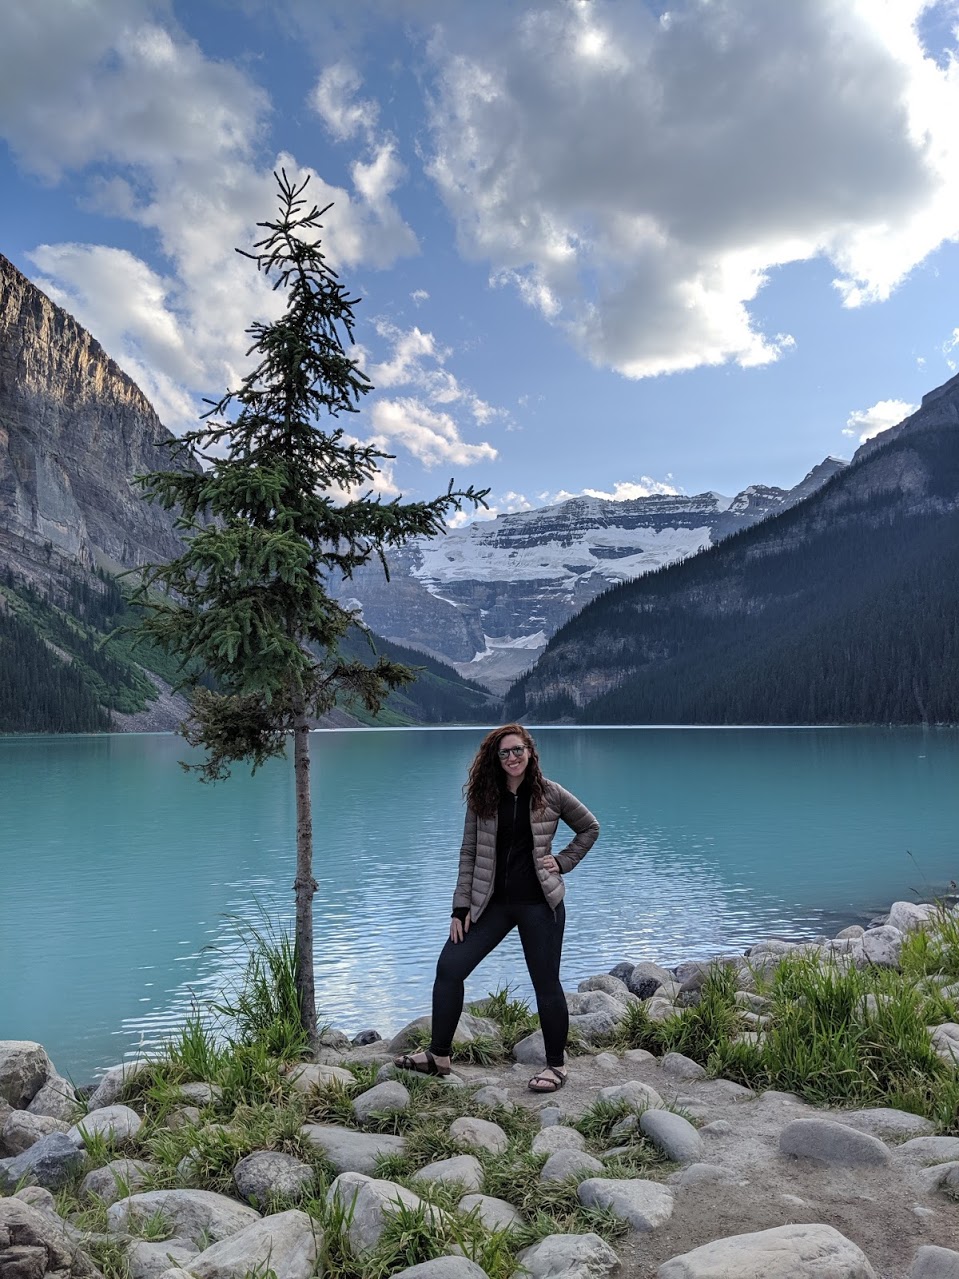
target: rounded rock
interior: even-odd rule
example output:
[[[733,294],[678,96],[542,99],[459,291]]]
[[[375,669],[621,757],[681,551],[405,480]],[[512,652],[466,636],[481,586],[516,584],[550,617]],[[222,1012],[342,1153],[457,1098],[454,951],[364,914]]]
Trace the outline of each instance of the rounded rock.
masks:
[[[891,1162],[890,1151],[882,1141],[875,1137],[829,1120],[819,1119],[799,1119],[788,1123],[780,1133],[779,1149],[782,1154],[813,1160],[822,1163],[846,1167],[885,1166]]]
[[[413,1181],[430,1183],[437,1182],[443,1184],[452,1183],[461,1185],[466,1191],[481,1191],[483,1184],[483,1169],[477,1158],[471,1155],[462,1155],[436,1161],[422,1168],[413,1174]]]
[[[604,1170],[604,1165],[600,1160],[584,1151],[570,1148],[561,1148],[554,1151],[545,1162],[540,1174],[541,1181],[563,1181],[572,1176],[580,1180],[589,1174],[600,1173]]]
[[[397,1080],[389,1080],[375,1085],[355,1098],[352,1103],[353,1112],[360,1123],[366,1123],[374,1113],[403,1111],[409,1108],[411,1097],[406,1087]]]
[[[487,1231],[502,1231],[522,1225],[523,1218],[516,1208],[504,1200],[481,1194],[474,1193],[465,1195],[458,1204],[458,1212],[465,1214],[475,1213],[478,1221]]]
[[[607,1208],[615,1217],[627,1222],[635,1231],[648,1232],[665,1223],[673,1213],[674,1197],[671,1190],[660,1183],[637,1178],[621,1179],[594,1178],[583,1182],[577,1192],[581,1203],[588,1207]]]
[[[233,1169],[233,1179],[238,1193],[242,1199],[256,1207],[261,1208],[276,1199],[292,1199],[304,1193],[312,1187],[315,1177],[313,1169],[307,1164],[288,1154],[272,1151],[256,1151],[241,1159]]]
[[[141,1188],[147,1177],[154,1169],[154,1165],[144,1161],[124,1158],[113,1161],[88,1173],[81,1184],[81,1192],[100,1200],[108,1207],[122,1198]]]
[[[495,1154],[501,1154],[507,1149],[508,1141],[506,1134],[499,1125],[479,1118],[464,1116],[453,1121],[449,1128],[450,1135],[457,1144],[476,1149],[486,1150]]]
[[[702,1158],[703,1143],[695,1127],[682,1116],[665,1110],[654,1109],[645,1111],[639,1119],[639,1128],[663,1153],[669,1160],[679,1163],[692,1163]]]
[[[585,1140],[581,1133],[572,1128],[557,1124],[543,1128],[533,1137],[531,1145],[531,1153],[535,1155],[550,1153],[561,1149],[580,1150],[585,1149]]]
[[[140,1116],[128,1106],[116,1104],[95,1110],[91,1110],[69,1130],[68,1134],[78,1145],[87,1137],[101,1136],[110,1144],[121,1145],[133,1140],[141,1129],[143,1122]]]

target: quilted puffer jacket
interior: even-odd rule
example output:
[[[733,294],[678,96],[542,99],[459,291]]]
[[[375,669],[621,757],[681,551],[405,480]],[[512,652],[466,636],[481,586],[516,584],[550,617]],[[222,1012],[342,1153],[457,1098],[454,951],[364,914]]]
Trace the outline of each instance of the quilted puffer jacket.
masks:
[[[565,895],[564,875],[580,862],[595,842],[599,833],[599,823],[590,811],[574,796],[556,783],[545,778],[545,803],[541,809],[531,810],[531,826],[533,838],[533,857],[537,875],[548,905],[555,910]],[[497,817],[480,818],[468,807],[465,820],[463,841],[460,852],[458,878],[453,897],[453,908],[468,907],[472,922],[477,922],[492,896],[495,873]],[[563,873],[550,872],[543,865],[543,859],[552,854],[552,843],[561,818],[575,833],[575,838],[560,852],[553,854]]]

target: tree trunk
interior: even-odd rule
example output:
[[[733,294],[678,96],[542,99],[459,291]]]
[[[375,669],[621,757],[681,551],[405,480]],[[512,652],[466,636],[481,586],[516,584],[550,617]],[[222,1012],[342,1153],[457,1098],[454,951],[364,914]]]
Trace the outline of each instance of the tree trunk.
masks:
[[[308,725],[303,699],[299,696],[294,703],[294,751],[297,863],[296,877],[294,885],[296,909],[295,932],[296,980],[302,1026],[307,1036],[311,1051],[315,1054],[319,1046],[315,1001],[313,946],[313,899],[317,886],[312,871],[313,842]]]

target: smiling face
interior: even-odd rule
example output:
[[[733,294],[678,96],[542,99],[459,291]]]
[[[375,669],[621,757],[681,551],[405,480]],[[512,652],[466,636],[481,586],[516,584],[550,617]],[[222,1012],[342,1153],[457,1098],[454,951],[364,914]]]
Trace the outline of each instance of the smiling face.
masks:
[[[521,783],[529,762],[528,748],[522,737],[513,733],[508,733],[499,740],[497,749],[501,766],[506,774],[509,789],[515,791]]]

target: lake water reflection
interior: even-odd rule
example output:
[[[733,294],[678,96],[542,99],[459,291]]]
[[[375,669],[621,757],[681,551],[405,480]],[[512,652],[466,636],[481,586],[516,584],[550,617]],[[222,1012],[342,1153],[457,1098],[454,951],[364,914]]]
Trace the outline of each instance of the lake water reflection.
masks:
[[[929,897],[959,875],[959,734],[956,730],[595,728],[536,730],[545,772],[575,792],[601,819],[601,841],[568,880],[568,922],[563,974],[566,987],[623,959],[671,962],[746,946],[764,935],[806,937],[866,918],[898,898]],[[174,736],[0,738],[0,1038],[35,1038],[46,1045],[58,1067],[79,1079],[142,1045],[160,1042],[200,998],[220,990],[240,962],[233,921],[292,916],[293,830],[292,773],[283,761],[208,788],[176,767],[187,748]],[[428,1009],[433,964],[446,930],[462,825],[461,787],[481,729],[322,732],[314,736],[317,1000],[322,1018],[351,1033],[370,1025],[386,1034]],[[474,976],[468,993],[478,996],[508,981],[529,994],[518,942],[511,938]]]

